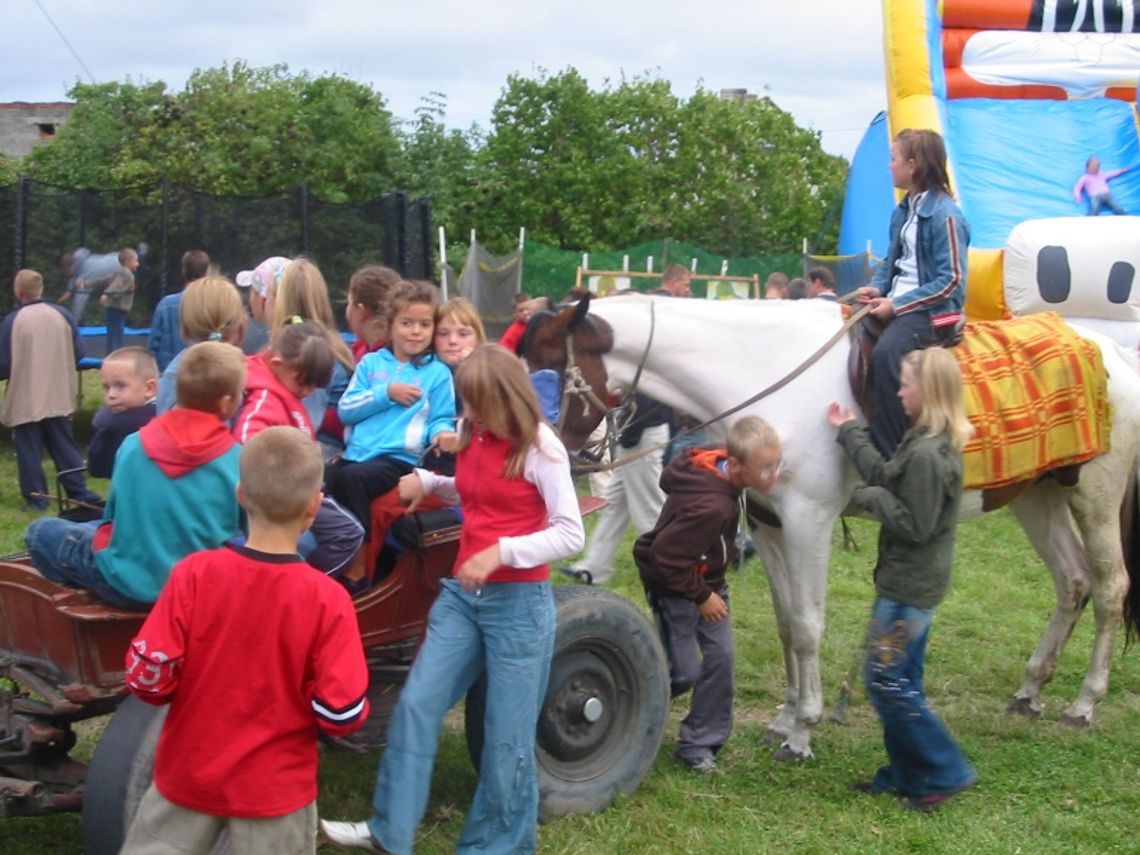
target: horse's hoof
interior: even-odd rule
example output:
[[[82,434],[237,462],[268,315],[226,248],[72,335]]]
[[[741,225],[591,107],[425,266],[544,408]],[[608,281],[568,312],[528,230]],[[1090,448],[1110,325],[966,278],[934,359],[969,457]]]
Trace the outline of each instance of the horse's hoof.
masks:
[[[796,763],[807,760],[811,758],[811,753],[801,754],[795,751],[786,744],[784,744],[773,753],[773,758],[776,762],[785,763]]]
[[[762,741],[765,746],[770,746],[782,744],[789,734],[783,733],[769,728],[765,730]]]
[[[1006,709],[1006,714],[1016,715],[1028,719],[1037,719],[1041,714],[1041,709],[1035,708],[1030,698],[1021,697],[1023,698],[1014,698],[1008,705]]]
[[[1091,720],[1085,716],[1073,715],[1067,713],[1062,715],[1060,720],[1061,724],[1074,729],[1088,729],[1091,725]]]

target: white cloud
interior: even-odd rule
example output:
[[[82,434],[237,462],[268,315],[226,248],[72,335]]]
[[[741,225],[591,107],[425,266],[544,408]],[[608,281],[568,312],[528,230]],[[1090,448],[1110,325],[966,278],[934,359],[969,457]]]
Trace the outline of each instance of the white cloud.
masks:
[[[821,0],[800,4],[707,0],[701,4],[676,0],[558,3],[547,0],[425,0],[421,3],[277,0],[202,0],[196,4],[127,0],[95,5],[87,0],[40,0],[82,61],[81,65],[32,0],[8,0],[4,29],[21,37],[8,39],[0,69],[0,101],[60,101],[74,80],[87,79],[84,64],[98,80],[161,80],[179,90],[194,69],[214,67],[240,58],[256,66],[285,62],[293,71],[335,72],[369,84],[383,95],[394,114],[409,118],[422,97],[435,90],[448,95],[448,122],[462,128],[475,121],[487,129],[491,110],[509,74],[534,75],[540,68],[556,73],[572,65],[596,87],[646,72],[670,81],[676,94],[688,98],[699,84],[710,90],[742,87],[771,97],[801,125],[822,131],[825,150],[851,157],[866,125],[884,105],[880,5],[872,0]]]

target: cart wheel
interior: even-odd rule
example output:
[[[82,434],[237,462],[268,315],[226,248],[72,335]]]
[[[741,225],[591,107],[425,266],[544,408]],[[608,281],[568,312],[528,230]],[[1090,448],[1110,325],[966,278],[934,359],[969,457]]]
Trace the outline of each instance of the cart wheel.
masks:
[[[646,616],[624,598],[604,590],[581,586],[562,586],[554,589],[557,612],[557,629],[548,687],[537,730],[537,770],[542,820],[601,810],[609,806],[618,794],[633,792],[649,771],[663,738],[669,708],[669,681],[667,663],[654,627]],[[477,768],[482,751],[485,680],[479,680],[468,693],[465,714],[468,749]]]
[[[152,780],[155,751],[167,708],[149,705],[132,696],[127,698],[114,713],[95,750],[85,785],[82,820],[85,855],[118,855],[140,803]],[[212,851],[216,855],[229,851],[228,833],[224,833]]]

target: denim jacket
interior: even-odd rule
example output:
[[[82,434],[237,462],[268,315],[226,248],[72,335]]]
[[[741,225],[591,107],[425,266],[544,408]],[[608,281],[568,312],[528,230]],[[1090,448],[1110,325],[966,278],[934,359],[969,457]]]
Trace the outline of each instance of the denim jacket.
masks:
[[[970,235],[969,227],[953,197],[932,189],[919,201],[916,243],[916,250],[919,288],[892,300],[896,316],[915,311],[929,311],[934,328],[957,324],[962,319],[967,273],[967,253]],[[884,296],[890,291],[902,247],[901,234],[908,212],[908,202],[905,198],[891,214],[889,251],[872,278],[871,285]]]

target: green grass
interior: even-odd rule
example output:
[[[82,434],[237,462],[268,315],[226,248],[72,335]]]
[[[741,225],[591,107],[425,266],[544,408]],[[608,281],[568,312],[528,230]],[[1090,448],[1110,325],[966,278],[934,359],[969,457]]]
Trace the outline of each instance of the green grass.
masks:
[[[980,772],[981,786],[932,815],[909,814],[892,800],[848,793],[845,784],[874,770],[884,760],[877,720],[860,691],[843,727],[826,721],[815,733],[815,760],[793,766],[774,763],[762,735],[783,697],[783,667],[768,590],[761,567],[754,560],[730,577],[737,649],[736,730],[720,756],[720,772],[708,778],[694,775],[670,760],[685,701],[675,702],[665,743],[641,788],[603,813],[559,820],[539,827],[541,853],[832,853],[836,852],[1065,853],[1133,853],[1140,850],[1140,666],[1137,651],[1114,652],[1112,682],[1091,729],[1077,732],[1059,724],[1060,713],[1079,691],[1091,645],[1091,614],[1081,619],[1047,693],[1045,714],[1033,723],[1003,713],[1052,609],[1052,585],[1009,514],[1001,512],[960,528],[952,592],[937,613],[927,657],[927,687],[932,704],[943,715]],[[825,698],[830,707],[857,654],[873,594],[870,578],[875,552],[875,526],[854,521],[859,552],[843,553],[835,535],[822,659]],[[443,734],[429,808],[417,840],[417,853],[453,852],[475,785],[458,716],[452,715]],[[367,815],[378,758],[327,752],[322,760],[320,809],[323,816],[356,820]],[[82,851],[78,817],[60,816],[34,820],[3,820],[0,850],[14,853],[70,853]],[[0,550],[14,550],[31,515],[12,510],[0,513]],[[626,549],[612,587],[644,608],[644,599]],[[2,504],[12,509],[20,506],[10,445],[4,442]],[[92,742],[87,738],[76,753],[89,753]]]

